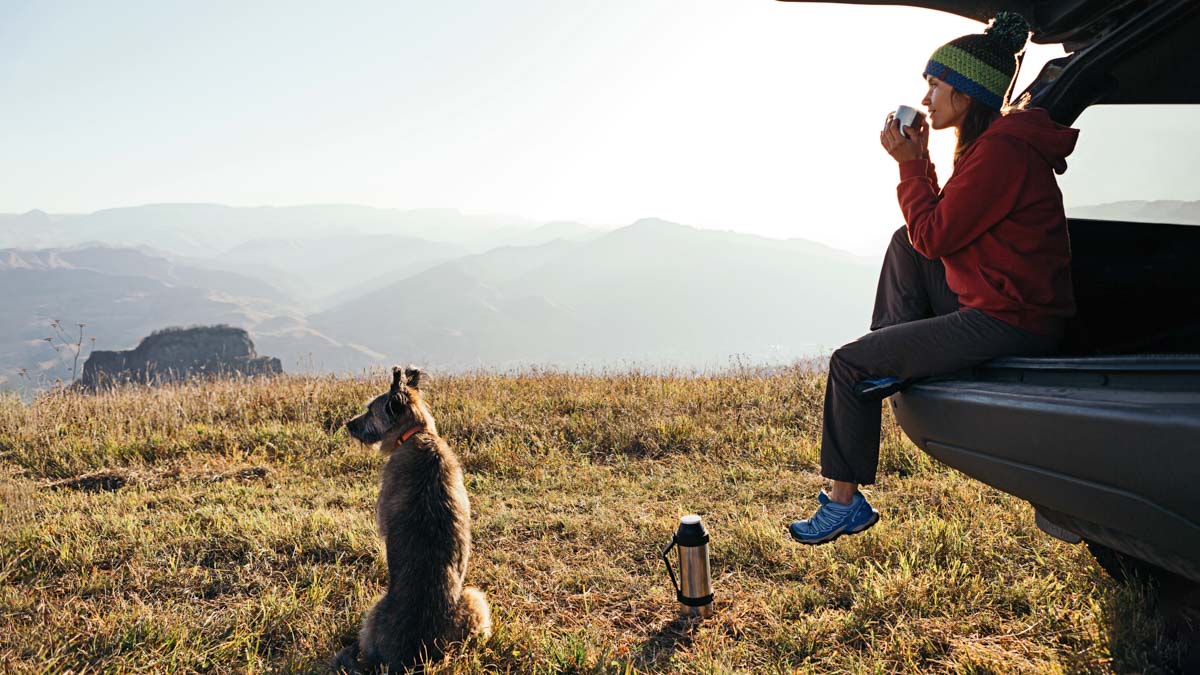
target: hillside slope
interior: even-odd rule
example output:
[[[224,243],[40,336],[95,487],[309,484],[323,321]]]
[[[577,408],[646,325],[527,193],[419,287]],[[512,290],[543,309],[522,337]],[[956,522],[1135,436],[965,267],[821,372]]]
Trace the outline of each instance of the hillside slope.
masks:
[[[132,349],[143,337],[164,327],[222,323],[250,330],[263,352],[279,356],[286,370],[356,371],[381,361],[381,356],[367,349],[341,343],[312,330],[279,290],[255,278],[182,266],[141,251],[109,247],[33,251],[0,250],[0,334],[0,389],[37,387],[55,379],[70,377],[73,359],[60,338],[47,343],[46,338],[56,334],[50,322],[60,320],[73,340],[78,337],[78,324],[84,324],[83,359],[93,349]]]
[[[875,264],[810,242],[773,240],[747,235],[709,231],[655,220],[645,220],[586,241],[501,249],[440,265],[364,297],[310,317],[313,326],[333,336],[357,340],[386,355],[418,354],[435,363],[456,367],[479,362],[526,363],[551,361],[564,366],[647,363],[710,367],[742,355],[757,361],[794,359],[849,340],[866,329],[877,272]]]

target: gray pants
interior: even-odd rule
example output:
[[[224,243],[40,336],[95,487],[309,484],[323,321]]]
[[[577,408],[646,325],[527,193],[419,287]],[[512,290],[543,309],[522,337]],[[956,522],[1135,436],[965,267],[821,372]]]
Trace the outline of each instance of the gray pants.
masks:
[[[903,226],[894,235],[884,260],[877,291],[870,333],[836,350],[831,357],[825,395],[821,453],[822,475],[833,480],[869,484],[875,481],[879,450],[882,400],[890,391],[885,389],[873,394],[860,394],[864,381],[890,377],[904,381],[953,373],[999,356],[1032,356],[1050,354],[1058,348],[1059,338],[1032,333],[973,309],[961,311],[957,295],[947,286],[942,261],[927,259],[913,249]]]

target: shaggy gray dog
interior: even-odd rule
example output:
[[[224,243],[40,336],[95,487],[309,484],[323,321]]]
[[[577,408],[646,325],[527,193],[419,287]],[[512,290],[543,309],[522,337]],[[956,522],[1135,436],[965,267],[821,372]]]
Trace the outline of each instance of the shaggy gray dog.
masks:
[[[333,667],[353,671],[385,665],[392,669],[408,668],[424,658],[438,658],[447,645],[475,636],[485,638],[491,634],[490,608],[483,591],[463,585],[470,552],[470,510],[459,458],[438,435],[435,422],[419,390],[421,370],[394,368],[391,389],[373,400],[365,413],[345,423],[351,436],[364,444],[377,445],[391,456],[384,468],[377,506],[377,525],[386,545],[389,581],[387,592],[365,616],[356,643],[336,655]]]

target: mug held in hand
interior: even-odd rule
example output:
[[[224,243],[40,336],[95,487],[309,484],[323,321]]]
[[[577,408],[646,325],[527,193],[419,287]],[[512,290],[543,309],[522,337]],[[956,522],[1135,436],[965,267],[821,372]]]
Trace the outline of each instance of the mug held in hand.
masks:
[[[899,105],[894,114],[893,119],[899,122],[899,132],[906,138],[911,138],[905,131],[905,129],[916,125],[923,116],[920,112],[913,108],[905,105]]]

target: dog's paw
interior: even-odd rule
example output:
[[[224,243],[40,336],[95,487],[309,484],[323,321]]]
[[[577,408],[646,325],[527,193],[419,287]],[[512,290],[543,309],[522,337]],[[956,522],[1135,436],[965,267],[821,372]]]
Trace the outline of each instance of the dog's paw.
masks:
[[[333,657],[330,663],[330,671],[334,673],[344,673],[355,674],[363,672],[358,660],[359,652],[358,644],[353,644],[344,648]]]

